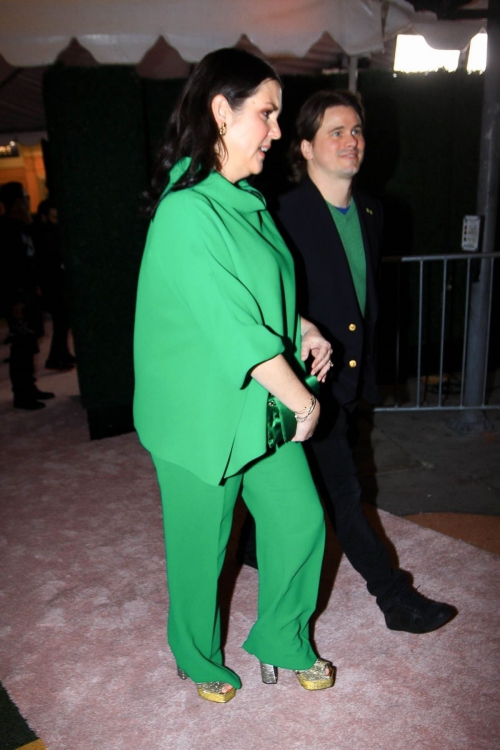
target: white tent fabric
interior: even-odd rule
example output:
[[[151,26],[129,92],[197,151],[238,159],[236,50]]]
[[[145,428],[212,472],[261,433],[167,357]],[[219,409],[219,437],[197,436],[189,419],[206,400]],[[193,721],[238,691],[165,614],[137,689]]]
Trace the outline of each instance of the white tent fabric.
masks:
[[[410,3],[402,0],[246,0],[99,0],[0,0],[0,53],[11,65],[22,67],[51,64],[74,37],[101,63],[138,63],[161,35],[187,61],[197,61],[210,51],[219,47],[235,45],[243,33],[267,55],[291,54],[301,56],[327,31],[347,55],[363,55],[382,50],[385,38],[390,38],[402,31],[412,29],[423,34],[431,45],[442,48],[462,49],[482,26],[481,21],[459,22],[439,22],[433,13],[416,13]],[[484,5],[483,0],[475,0],[473,7]]]
[[[438,49],[444,49],[463,50],[468,44],[473,36],[480,32],[486,26],[485,21],[477,20],[448,21],[442,20],[438,21],[436,15],[430,12],[415,12],[410,3],[403,0],[390,0],[385,27],[385,38],[390,38],[406,31],[405,26],[414,32],[423,36],[431,47]],[[475,9],[487,8],[487,1],[468,4]]]

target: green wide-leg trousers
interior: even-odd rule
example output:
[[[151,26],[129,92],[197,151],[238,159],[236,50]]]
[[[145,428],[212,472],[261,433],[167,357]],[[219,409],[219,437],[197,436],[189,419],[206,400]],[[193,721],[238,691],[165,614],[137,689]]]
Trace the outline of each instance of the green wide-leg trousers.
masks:
[[[162,498],[170,605],[168,625],[169,644],[179,666],[196,682],[222,681],[241,688],[239,677],[222,663],[219,610],[217,589],[231,527],[235,502],[241,488],[244,500],[256,522],[259,569],[258,617],[244,645],[246,650],[264,662],[291,669],[308,669],[317,659],[309,640],[309,621],[316,607],[320,573],[324,549],[324,514],[300,443],[289,443],[217,486],[209,485],[187,470],[153,456]]]

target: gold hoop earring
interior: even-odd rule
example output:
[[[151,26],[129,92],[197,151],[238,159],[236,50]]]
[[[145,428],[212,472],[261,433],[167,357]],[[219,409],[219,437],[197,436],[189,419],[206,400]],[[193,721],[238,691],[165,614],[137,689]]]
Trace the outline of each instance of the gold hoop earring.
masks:
[[[225,122],[223,122],[220,127],[219,130],[220,137],[221,136],[225,136],[227,132],[227,126]]]

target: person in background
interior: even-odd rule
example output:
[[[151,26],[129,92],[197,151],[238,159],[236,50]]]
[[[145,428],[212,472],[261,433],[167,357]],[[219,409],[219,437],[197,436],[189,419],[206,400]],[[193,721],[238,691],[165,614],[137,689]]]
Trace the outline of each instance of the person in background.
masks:
[[[162,497],[170,606],[167,636],[182,678],[191,677],[201,697],[214,702],[228,702],[242,685],[239,676],[223,663],[217,588],[232,522],[233,509],[240,490],[257,523],[257,546],[260,568],[258,617],[243,647],[260,660],[263,682],[276,683],[278,667],[294,670],[302,686],[310,691],[333,686],[333,666],[317,657],[309,637],[309,621],[315,609],[324,549],[324,515],[301,444],[314,433],[319,417],[319,403],[305,385],[305,362],[311,354],[312,372],[321,382],[329,371],[331,347],[314,326],[296,314],[294,261],[268,212],[262,195],[245,180],[261,172],[268,151],[280,136],[281,84],[276,72],[265,61],[238,49],[221,49],[206,56],[195,69],[170,120],[149,196],[151,221],[138,284],[134,345],[136,380],[134,414],[138,436],[154,461]],[[277,448],[269,448],[268,405],[271,395],[295,414],[296,430],[293,439]]]
[[[57,209],[50,199],[46,199],[39,204],[33,227],[33,236],[38,277],[42,295],[42,307],[50,313],[53,329],[50,350],[45,365],[47,369],[64,370],[73,369],[76,359],[68,349],[69,317],[67,306],[66,294],[65,273],[61,249],[60,231],[58,221]]]
[[[19,409],[38,410],[45,407],[45,401],[54,397],[53,393],[39,390],[36,385],[34,357],[38,350],[37,338],[43,333],[43,322],[40,303],[40,296],[31,231],[32,218],[29,209],[29,200],[20,182],[10,182],[0,186],[0,202],[3,206],[4,213],[0,217],[0,297],[9,327],[10,352],[9,371],[12,386],[14,407]]]

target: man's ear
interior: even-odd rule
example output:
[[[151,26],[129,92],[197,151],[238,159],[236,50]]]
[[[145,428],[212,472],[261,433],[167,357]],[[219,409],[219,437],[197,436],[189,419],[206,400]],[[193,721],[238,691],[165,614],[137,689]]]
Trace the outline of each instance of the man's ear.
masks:
[[[227,120],[230,113],[231,109],[228,102],[226,98],[223,94],[218,94],[212,99],[211,105],[212,113],[216,122],[218,128],[220,128],[224,122],[227,126]]]
[[[300,144],[300,149],[303,157],[307,161],[312,159],[312,146],[311,142],[304,139],[303,139]]]

